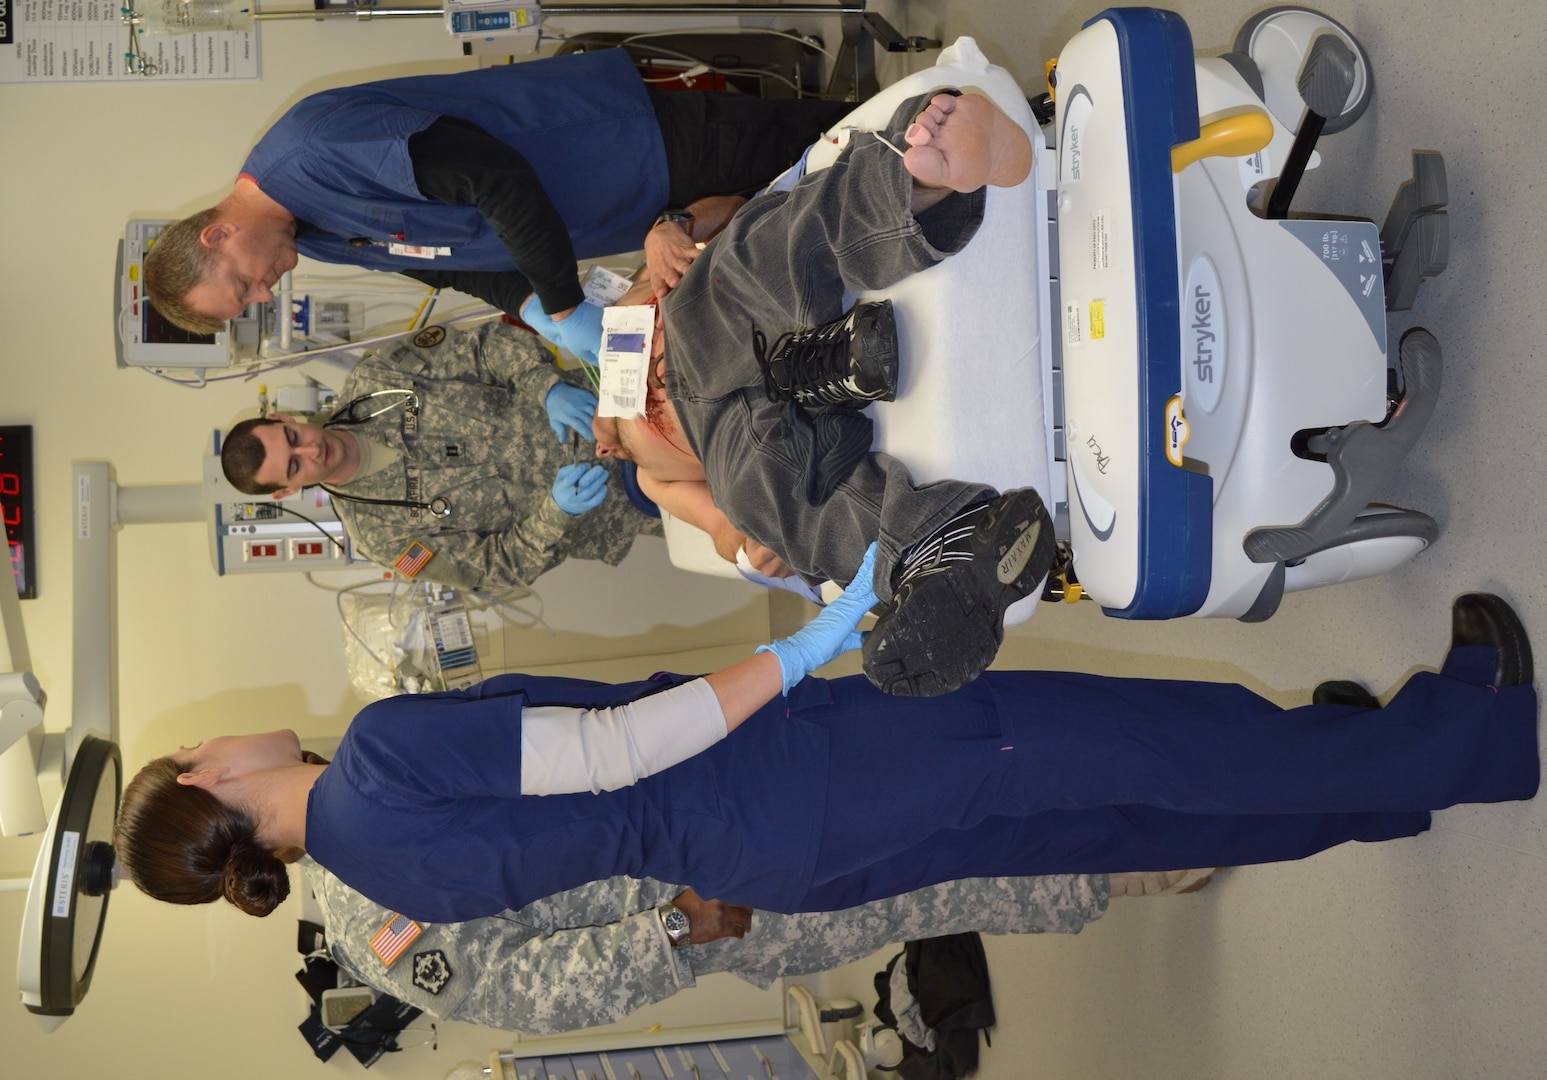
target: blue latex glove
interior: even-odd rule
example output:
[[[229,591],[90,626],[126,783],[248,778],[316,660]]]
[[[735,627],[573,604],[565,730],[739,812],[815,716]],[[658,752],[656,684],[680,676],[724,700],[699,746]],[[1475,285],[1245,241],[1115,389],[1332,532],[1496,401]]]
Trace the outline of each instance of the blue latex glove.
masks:
[[[556,321],[544,312],[534,293],[521,307],[519,312],[522,319],[547,340],[567,350],[581,360],[593,366],[597,366],[601,337],[601,307],[582,301],[563,321]]]
[[[565,441],[567,428],[571,429],[583,439],[589,441],[593,439],[592,422],[597,406],[597,397],[585,390],[561,381],[557,383],[547,392],[544,401],[550,425],[560,443]]]
[[[559,467],[551,492],[553,499],[560,509],[570,516],[579,516],[599,506],[605,499],[607,492],[608,471],[601,465],[579,462]]]
[[[876,603],[873,580],[876,545],[872,542],[848,587],[811,622],[791,636],[757,648],[757,652],[772,652],[779,661],[783,678],[783,694],[787,695],[792,687],[812,671],[847,651],[861,647],[862,637],[856,628],[860,620]]]

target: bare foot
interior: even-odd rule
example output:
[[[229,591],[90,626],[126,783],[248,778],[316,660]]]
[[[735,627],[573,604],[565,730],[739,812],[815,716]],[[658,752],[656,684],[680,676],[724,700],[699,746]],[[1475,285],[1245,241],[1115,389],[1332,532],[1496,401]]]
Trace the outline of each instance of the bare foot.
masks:
[[[1021,183],[1029,176],[1032,160],[1030,141],[1025,132],[992,101],[978,94],[937,94],[903,135],[910,148],[904,155],[905,167],[920,185],[969,192],[986,185],[1009,187]]]

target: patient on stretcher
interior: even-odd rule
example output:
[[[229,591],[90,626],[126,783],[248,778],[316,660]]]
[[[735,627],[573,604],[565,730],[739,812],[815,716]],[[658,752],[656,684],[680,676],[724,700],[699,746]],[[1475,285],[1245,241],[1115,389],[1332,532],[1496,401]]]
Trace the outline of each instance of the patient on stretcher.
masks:
[[[863,304],[845,314],[837,311],[845,289],[882,289],[964,248],[982,222],[985,185],[1014,186],[1027,180],[1032,154],[1026,133],[986,97],[949,91],[906,101],[883,131],[851,133],[849,145],[830,168],[806,177],[791,191],[767,195],[744,207],[660,302],[656,382],[645,414],[629,421],[597,421],[598,453],[631,456],[640,466],[640,486],[666,510],[710,532],[723,556],[744,545],[756,568],[766,573],[793,572],[810,581],[848,581],[870,541],[879,541],[875,587],[884,604],[865,653],[867,675],[889,693],[945,693],[976,677],[998,652],[1006,607],[1031,593],[1047,572],[1055,552],[1051,524],[1036,492],[1024,488],[1002,494],[985,485],[951,480],[915,487],[904,466],[884,454],[869,453],[868,420],[863,441],[832,444],[797,438],[802,427],[859,408],[896,390],[896,344],[887,304]],[[806,483],[837,447],[845,452],[818,495]]]

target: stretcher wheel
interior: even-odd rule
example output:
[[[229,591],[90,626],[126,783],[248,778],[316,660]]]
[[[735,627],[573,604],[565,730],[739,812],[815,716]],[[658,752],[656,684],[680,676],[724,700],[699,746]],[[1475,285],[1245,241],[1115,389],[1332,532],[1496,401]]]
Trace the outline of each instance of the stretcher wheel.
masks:
[[[1335,33],[1354,53],[1357,60],[1353,87],[1341,113],[1327,118],[1322,134],[1333,134],[1348,128],[1362,116],[1374,94],[1372,67],[1361,43],[1343,26],[1328,16],[1309,8],[1293,5],[1284,5],[1270,8],[1249,18],[1236,37],[1233,51],[1247,55],[1257,65],[1263,81],[1265,102],[1280,122],[1292,130],[1298,127],[1305,108],[1298,87],[1298,75],[1314,40],[1324,32]]]
[[[1373,504],[1362,511],[1336,541],[1285,567],[1284,591],[1289,592],[1376,576],[1395,568],[1423,551],[1438,537],[1438,526],[1431,517],[1421,512]]]

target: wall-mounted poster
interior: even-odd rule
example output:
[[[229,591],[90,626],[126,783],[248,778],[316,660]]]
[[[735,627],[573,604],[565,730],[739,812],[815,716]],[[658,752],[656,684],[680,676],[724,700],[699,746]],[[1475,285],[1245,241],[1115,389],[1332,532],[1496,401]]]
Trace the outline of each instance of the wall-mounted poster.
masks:
[[[146,78],[184,80],[258,78],[258,41],[248,12],[241,10],[241,0],[0,0],[0,83],[120,82]]]

